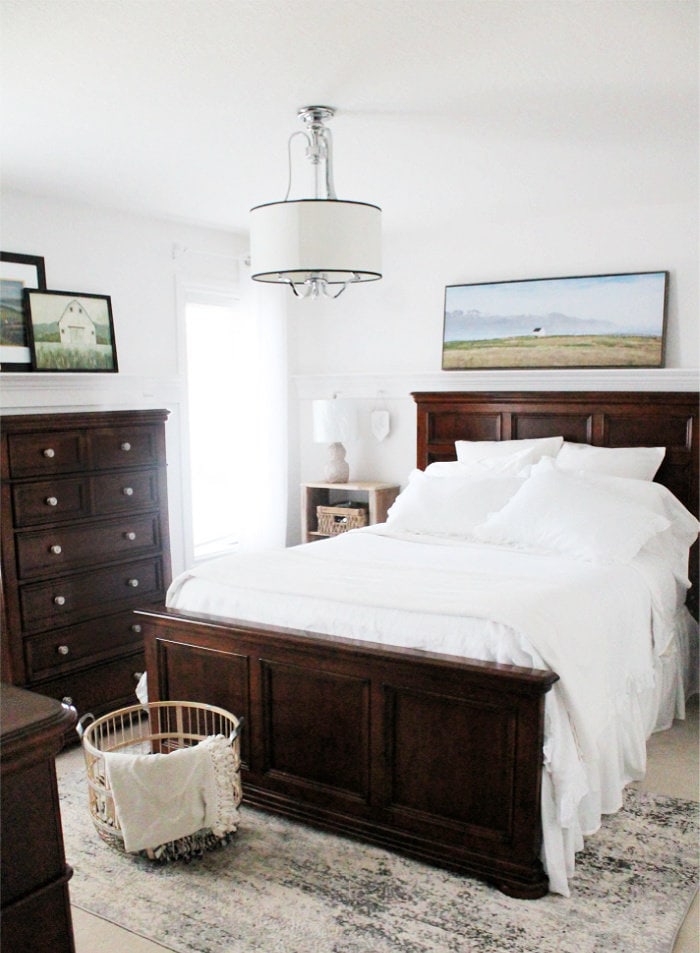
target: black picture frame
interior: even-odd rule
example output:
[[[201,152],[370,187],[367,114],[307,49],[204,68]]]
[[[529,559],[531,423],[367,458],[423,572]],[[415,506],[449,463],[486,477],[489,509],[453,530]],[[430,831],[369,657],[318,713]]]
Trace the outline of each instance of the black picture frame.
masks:
[[[118,366],[111,301],[110,296],[81,292],[25,289],[24,295],[29,333],[32,367],[36,371],[56,373],[113,373],[118,371]]]
[[[32,368],[28,323],[24,303],[24,290],[28,288],[42,290],[46,288],[45,262],[43,257],[25,254],[0,251],[0,372],[30,372]]]
[[[447,286],[445,290],[442,353],[442,370],[606,368],[644,368],[664,366],[669,273],[665,271],[642,272],[489,282]]]

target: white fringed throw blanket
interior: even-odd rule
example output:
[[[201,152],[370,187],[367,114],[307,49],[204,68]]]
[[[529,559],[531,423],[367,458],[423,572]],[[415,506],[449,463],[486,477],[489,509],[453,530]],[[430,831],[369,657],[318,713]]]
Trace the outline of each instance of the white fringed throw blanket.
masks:
[[[208,828],[216,838],[236,830],[238,822],[237,800],[234,795],[238,768],[229,740],[221,735],[209,737],[195,746],[179,749],[167,754],[138,755],[114,752],[104,754],[106,777],[113,795],[116,812],[127,852],[137,852],[183,838]]]

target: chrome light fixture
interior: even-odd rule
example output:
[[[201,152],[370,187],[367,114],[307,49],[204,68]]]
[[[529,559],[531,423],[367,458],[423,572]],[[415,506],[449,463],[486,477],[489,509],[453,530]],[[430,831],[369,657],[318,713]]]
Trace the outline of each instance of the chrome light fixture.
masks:
[[[251,276],[255,281],[288,284],[297,297],[338,297],[351,283],[381,279],[380,208],[369,203],[340,200],[336,197],[333,181],[331,132],[323,123],[334,115],[336,109],[325,106],[309,106],[297,110],[306,130],[292,134],[288,140],[289,178],[285,201],[262,204],[251,209]],[[307,139],[306,155],[314,167],[315,193],[313,198],[290,200],[291,182],[291,141],[298,134]]]

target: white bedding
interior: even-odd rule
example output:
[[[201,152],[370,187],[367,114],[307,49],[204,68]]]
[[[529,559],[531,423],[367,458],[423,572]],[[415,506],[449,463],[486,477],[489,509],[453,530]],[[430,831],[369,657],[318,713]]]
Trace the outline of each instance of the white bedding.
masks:
[[[683,590],[664,559],[645,549],[628,563],[599,566],[560,554],[537,554],[506,547],[426,535],[395,533],[384,524],[286,550],[228,556],[187,571],[175,579],[167,595],[168,607],[455,655],[556,671],[561,678],[547,695],[542,803],[544,863],[552,891],[568,895],[576,851],[583,847],[583,836],[597,830],[602,815],[620,809],[624,784],[645,774],[645,738],[685,712],[683,672],[692,620],[682,605]]]

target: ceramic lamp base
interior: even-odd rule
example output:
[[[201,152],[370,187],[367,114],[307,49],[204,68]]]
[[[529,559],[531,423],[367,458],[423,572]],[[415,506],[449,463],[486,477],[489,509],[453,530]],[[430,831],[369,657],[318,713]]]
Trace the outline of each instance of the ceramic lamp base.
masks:
[[[349,466],[345,458],[346,451],[342,443],[338,442],[334,442],[329,445],[329,457],[324,471],[326,482],[333,483],[347,483],[349,479]]]

